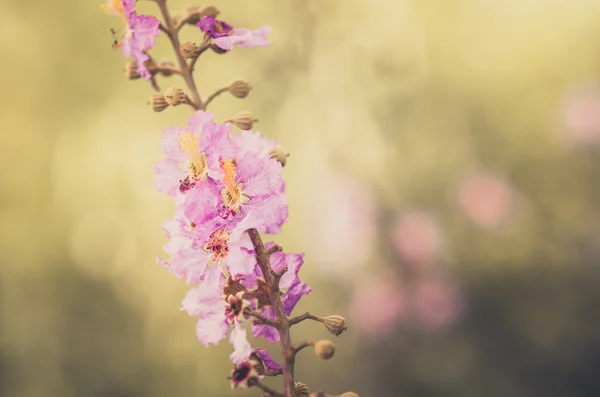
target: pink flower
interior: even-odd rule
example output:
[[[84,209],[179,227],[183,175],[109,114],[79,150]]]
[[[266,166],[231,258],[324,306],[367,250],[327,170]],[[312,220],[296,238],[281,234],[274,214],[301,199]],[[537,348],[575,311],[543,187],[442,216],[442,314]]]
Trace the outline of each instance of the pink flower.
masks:
[[[264,137],[262,135],[259,131],[242,130],[240,133],[233,135],[232,139],[235,145],[235,159],[242,159],[247,153],[251,153],[257,156],[269,156],[269,151],[277,146],[277,142]]]
[[[496,176],[484,174],[480,174],[466,179],[460,186],[458,195],[459,205],[462,210],[474,223],[483,228],[490,229],[497,227],[505,219],[509,212],[513,199],[513,192],[509,185],[503,180]]]
[[[396,220],[394,227],[393,234],[395,246],[400,256],[410,264],[416,264],[420,265],[431,264],[437,257],[442,245],[442,239],[441,232],[438,225],[432,216],[426,212],[412,211],[399,216]]]
[[[143,64],[150,58],[145,52],[154,47],[156,40],[154,38],[160,34],[160,21],[152,16],[140,15],[136,15],[136,0],[107,0],[107,3],[102,5],[103,9],[108,13],[116,16],[124,20],[125,26],[121,31],[112,33],[115,37],[114,48],[122,48],[123,56],[135,58],[138,66],[138,74],[149,80],[152,76]]]
[[[214,44],[226,51],[232,50],[234,45],[238,45],[241,47],[270,46],[267,37],[271,29],[268,25],[254,30],[242,29],[235,29],[230,25],[211,16],[204,16],[196,25],[209,37],[213,39]]]
[[[203,282],[189,291],[183,301],[181,310],[187,311],[189,315],[199,318],[196,328],[198,338],[206,347],[210,344],[218,345],[219,341],[225,338],[231,325],[236,324],[243,319],[244,310],[251,303],[243,298],[243,290],[233,295],[224,293],[226,281],[219,266],[215,265],[207,268]],[[231,340],[239,354],[246,348],[242,340],[246,332],[237,328],[231,336]]]
[[[186,129],[171,127],[164,130],[159,150],[168,157],[159,162],[155,167],[155,186],[160,192],[175,196],[178,191],[185,192],[191,189],[198,183],[206,182],[209,177],[215,179],[222,177],[223,173],[221,169],[219,160],[221,156],[230,157],[234,155],[235,146],[230,138],[230,124],[215,124],[212,113],[197,110],[190,118]]]

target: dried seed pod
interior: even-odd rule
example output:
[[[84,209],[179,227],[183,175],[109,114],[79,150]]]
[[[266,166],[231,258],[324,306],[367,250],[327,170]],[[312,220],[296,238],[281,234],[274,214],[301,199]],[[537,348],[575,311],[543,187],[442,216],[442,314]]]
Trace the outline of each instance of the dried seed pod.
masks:
[[[229,91],[234,97],[242,99],[248,96],[249,93],[252,88],[248,82],[243,80],[237,80],[233,82],[232,82],[229,87]]]
[[[183,103],[185,103],[186,97],[186,95],[183,90],[180,89],[176,87],[170,87],[165,93],[165,97],[168,104],[172,106],[177,106]]]
[[[252,114],[252,113],[248,111],[244,111],[239,113],[232,119],[230,121],[239,128],[243,130],[251,130],[254,123],[259,121]]]
[[[316,342],[314,346],[315,352],[318,357],[323,359],[326,360],[332,358],[335,352],[335,346],[331,341],[327,340],[323,340]]]
[[[332,315],[327,317],[321,318],[322,322],[330,333],[337,336],[343,332],[347,330],[346,323],[345,319],[341,316],[337,315]]]
[[[308,397],[310,393],[308,388],[304,383],[300,382],[296,382],[295,384],[295,388],[294,393],[295,397]]]
[[[136,61],[132,60],[133,61],[128,61],[125,65],[124,70],[126,77],[131,80],[139,79],[141,77],[137,71],[138,67],[138,65]]]
[[[277,160],[282,166],[282,167],[286,165],[287,159],[288,156],[289,158],[289,154],[283,147],[279,146],[276,146],[269,151],[269,154],[271,158]]]
[[[186,59],[190,59],[195,57],[199,49],[199,48],[194,42],[188,41],[181,44],[179,50],[180,54]]]
[[[153,110],[156,112],[160,112],[166,109],[169,105],[166,100],[165,96],[160,94],[153,94],[148,101],[148,104],[152,106]]]

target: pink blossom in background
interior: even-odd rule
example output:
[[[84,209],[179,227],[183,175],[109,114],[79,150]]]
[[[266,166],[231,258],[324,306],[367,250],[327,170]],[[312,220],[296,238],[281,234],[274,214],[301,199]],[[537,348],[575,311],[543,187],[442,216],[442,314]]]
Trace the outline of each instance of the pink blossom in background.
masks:
[[[388,335],[394,330],[397,320],[406,313],[406,307],[404,297],[404,290],[401,284],[392,277],[380,276],[363,281],[357,285],[354,295],[350,310],[353,318],[352,323],[357,331],[367,336],[376,337],[383,337]]]
[[[458,202],[459,206],[465,215],[471,219],[474,223],[483,228],[490,229],[496,227],[505,219],[509,212],[514,196],[513,191],[506,181],[496,176],[492,175],[481,174],[467,178],[460,186],[458,194]]]
[[[567,138],[576,144],[595,144],[600,143],[600,85],[595,84],[591,84],[582,87],[576,90],[569,95],[564,105],[563,112],[563,124]]]
[[[347,274],[348,269],[364,264],[368,261],[374,246],[377,229],[377,209],[372,192],[364,185],[344,173],[325,173],[311,212],[312,216],[309,220],[310,224],[307,228],[311,233],[309,245],[318,257],[321,264],[318,269],[335,276]]]
[[[412,301],[412,319],[418,325],[428,329],[434,329],[446,327],[454,323],[461,311],[461,300],[458,288],[452,284],[443,280],[434,279],[430,280],[420,280],[415,283],[413,287]]]
[[[423,211],[412,211],[401,215],[396,219],[393,231],[393,241],[396,249],[401,258],[410,264],[430,264],[437,259],[443,243],[442,234],[439,225],[433,216]]]

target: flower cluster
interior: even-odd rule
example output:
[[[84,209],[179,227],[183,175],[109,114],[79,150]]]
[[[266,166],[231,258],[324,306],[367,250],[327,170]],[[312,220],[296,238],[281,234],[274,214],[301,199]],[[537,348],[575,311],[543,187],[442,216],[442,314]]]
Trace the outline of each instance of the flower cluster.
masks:
[[[123,54],[130,59],[124,68],[128,79],[146,78],[158,90],[156,76],[181,75],[187,86],[187,91],[172,86],[162,94],[153,94],[148,102],[156,113],[184,103],[195,110],[185,126],[164,128],[159,149],[165,156],[154,168],[156,189],[174,198],[174,217],[161,224],[169,242],[163,247],[169,258],[156,260],[175,276],[193,285],[182,301],[181,309],[197,319],[196,332],[199,341],[206,346],[215,345],[228,336],[233,348],[230,359],[234,365],[230,378],[233,387],[258,387],[273,397],[308,395],[306,384],[294,381],[295,354],[306,347],[313,346],[318,357],[329,359],[334,355],[335,347],[330,341],[306,341],[297,345],[291,345],[290,326],[305,320],[321,322],[330,333],[337,336],[346,330],[344,318],[336,315],[322,318],[308,313],[289,318],[301,297],[311,292],[311,288],[300,280],[299,272],[303,264],[303,254],[286,253],[275,243],[263,243],[260,234],[277,234],[289,216],[282,173],[288,154],[281,146],[252,129],[257,119],[247,110],[219,124],[206,108],[219,95],[226,92],[239,99],[247,97],[252,87],[246,80],[236,80],[203,99],[198,92],[193,77],[194,66],[201,54],[208,49],[219,54],[228,53],[235,47],[268,47],[269,26],[253,30],[236,28],[218,18],[220,11],[214,6],[190,6],[178,15],[171,15],[165,0],[154,0],[162,15],[162,21],[152,16],[136,15],[136,0],[108,0],[102,8],[124,20],[125,27],[118,33],[113,30],[114,48],[123,48]],[[165,33],[176,52],[178,67],[167,61],[156,64],[149,53],[161,31]],[[255,338],[281,343],[282,364],[273,359],[267,350],[253,348],[247,338],[249,328]],[[193,42],[179,43],[178,32],[185,25],[193,25],[202,40],[200,46]],[[285,393],[280,393],[261,383],[261,377],[283,375]],[[240,128],[242,132],[231,134],[232,125]]]

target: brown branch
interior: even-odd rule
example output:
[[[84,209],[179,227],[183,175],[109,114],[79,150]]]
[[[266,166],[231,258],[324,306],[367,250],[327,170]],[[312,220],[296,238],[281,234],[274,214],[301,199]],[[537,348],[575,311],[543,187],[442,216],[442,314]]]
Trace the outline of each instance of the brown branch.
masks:
[[[301,322],[305,320],[310,320],[308,319],[315,321],[322,322],[320,318],[317,316],[313,315],[308,312],[306,312],[306,313],[290,319],[289,322],[290,326],[294,325]]]
[[[158,73],[167,74],[176,74],[181,75],[182,73],[180,70],[172,66],[168,65],[157,65],[152,69]]]
[[[216,91],[207,98],[203,105],[204,109],[218,96],[223,93],[229,91],[229,86],[225,87],[224,87]]]
[[[271,255],[277,252],[281,252],[282,251],[282,247],[278,245],[274,245],[274,246],[270,248],[267,252],[270,256]]]
[[[294,351],[291,342],[289,322],[282,303],[278,285],[275,283],[275,279],[270,265],[268,252],[265,248],[257,229],[249,229],[247,232],[251,240],[255,250],[257,262],[262,272],[268,287],[269,297],[277,319],[278,324],[277,328],[279,333],[283,359],[282,367],[282,371],[284,382],[285,397],[294,397],[295,388],[294,381]]]
[[[186,61],[180,53],[179,51],[180,45],[178,34],[174,29],[171,17],[168,9],[166,5],[166,0],[155,0],[160,10],[164,20],[163,30],[169,38],[175,51],[179,64],[182,76],[188,88],[191,95],[192,102],[196,105],[196,109],[200,108],[202,103],[194,80],[190,70],[189,69]]]
[[[293,347],[293,356],[295,357],[297,353],[304,349],[305,348],[310,346],[314,346],[315,342],[306,340],[298,344]]]
[[[256,319],[260,320],[260,323],[271,326],[277,328],[278,326],[277,322],[276,322],[265,317],[260,313],[260,312],[248,309],[244,312],[251,316],[255,317]]]
[[[267,393],[267,395],[271,396],[272,397],[285,397],[283,394],[263,384],[257,379],[251,383],[253,385]]]
[[[192,107],[193,109],[198,110],[200,109],[198,105],[197,105],[186,95],[184,103]]]

